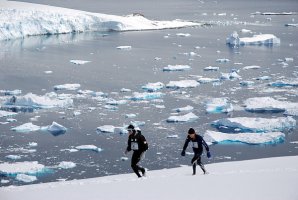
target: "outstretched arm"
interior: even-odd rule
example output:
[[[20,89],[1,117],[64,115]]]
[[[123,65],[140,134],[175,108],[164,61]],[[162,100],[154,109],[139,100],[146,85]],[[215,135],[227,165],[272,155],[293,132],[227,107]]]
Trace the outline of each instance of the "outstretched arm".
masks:
[[[208,145],[202,137],[202,143],[204,146],[207,152],[209,152],[209,148]]]

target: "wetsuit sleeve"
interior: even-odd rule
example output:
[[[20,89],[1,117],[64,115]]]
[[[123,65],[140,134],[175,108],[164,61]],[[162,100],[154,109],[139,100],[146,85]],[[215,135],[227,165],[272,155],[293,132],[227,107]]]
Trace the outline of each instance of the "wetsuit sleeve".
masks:
[[[202,143],[204,146],[207,152],[209,151],[209,149],[208,145],[202,137]]]
[[[187,137],[184,144],[183,149],[183,151],[185,151],[188,145],[188,144],[190,141],[189,137]]]
[[[128,139],[127,145],[128,143],[127,147],[127,151],[131,151],[131,140],[129,136]]]

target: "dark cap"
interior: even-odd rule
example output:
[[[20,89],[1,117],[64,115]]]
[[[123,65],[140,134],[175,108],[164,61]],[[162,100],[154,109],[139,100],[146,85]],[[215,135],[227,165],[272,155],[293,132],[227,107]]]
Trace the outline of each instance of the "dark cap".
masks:
[[[131,123],[127,128],[127,130],[134,130],[135,129],[133,125]]]
[[[192,128],[191,127],[188,131],[188,134],[195,134],[195,130]]]

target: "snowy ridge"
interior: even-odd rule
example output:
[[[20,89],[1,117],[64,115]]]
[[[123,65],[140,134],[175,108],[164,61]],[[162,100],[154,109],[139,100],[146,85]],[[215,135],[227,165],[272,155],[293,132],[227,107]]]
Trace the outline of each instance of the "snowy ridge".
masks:
[[[76,32],[97,31],[126,31],[147,30],[151,30],[173,28],[177,28],[189,26],[197,26],[202,24],[190,22],[185,22],[177,20],[171,21],[152,21],[140,15],[118,16],[87,12],[76,10],[48,6],[44,6],[36,4],[22,3],[23,6],[15,6],[13,2],[4,1],[0,3],[1,10],[0,8],[0,40],[8,40],[18,38],[23,38],[27,36],[60,34]]]

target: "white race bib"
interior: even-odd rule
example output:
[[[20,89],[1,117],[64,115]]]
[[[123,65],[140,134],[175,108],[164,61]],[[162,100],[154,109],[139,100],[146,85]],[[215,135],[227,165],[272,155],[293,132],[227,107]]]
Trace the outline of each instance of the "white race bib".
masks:
[[[139,150],[138,143],[136,142],[132,142],[131,145],[131,149],[134,150]]]
[[[198,148],[198,142],[192,142],[193,146],[193,148]]]

